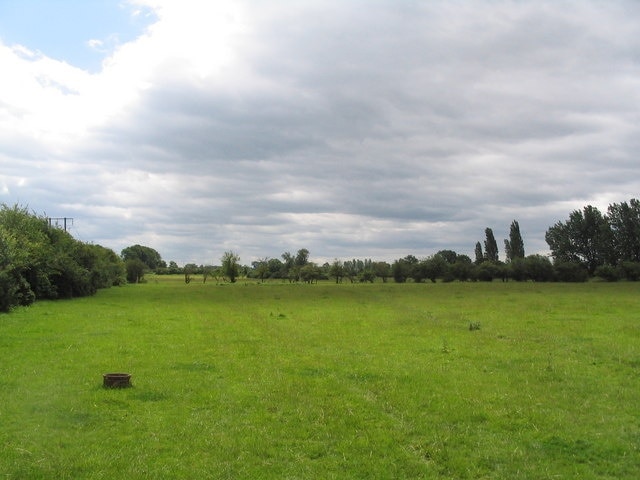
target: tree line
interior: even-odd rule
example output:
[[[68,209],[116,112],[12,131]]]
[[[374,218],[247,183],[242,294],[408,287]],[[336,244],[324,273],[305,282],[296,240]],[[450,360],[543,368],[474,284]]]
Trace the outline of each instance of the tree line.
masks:
[[[442,250],[431,256],[420,259],[411,255],[390,262],[368,259],[336,260],[320,265],[311,261],[309,251],[303,247],[295,253],[285,252],[278,258],[263,258],[248,265],[241,265],[239,255],[232,251],[224,252],[219,265],[188,264],[180,268],[173,260],[167,264],[156,250],[147,246],[133,245],[122,250],[120,255],[105,247],[78,241],[65,231],[52,226],[46,217],[30,213],[25,207],[1,205],[0,210],[0,310],[5,312],[16,306],[32,304],[36,299],[53,299],[92,295],[100,288],[143,281],[145,273],[168,274],[183,274],[187,284],[198,274],[205,281],[210,278],[217,281],[234,282],[239,278],[251,278],[259,280],[278,279],[282,281],[314,283],[320,280],[332,280],[336,282],[372,282],[379,278],[382,282],[491,281],[495,279],[522,281],[585,281],[594,276],[610,281],[624,279],[634,281],[640,280],[640,200],[632,199],[627,202],[610,204],[605,214],[590,205],[571,212],[567,220],[558,222],[548,229],[544,236],[552,255],[526,254],[518,222],[514,219],[510,226],[509,238],[504,239],[504,262],[499,259],[498,244],[491,228],[485,228],[484,242],[476,242],[474,259],[451,250]]]
[[[319,265],[309,260],[309,250],[302,248],[295,254],[285,251],[280,258],[264,258],[242,266],[238,255],[233,252],[225,252],[219,266],[187,264],[182,270],[172,261],[168,267],[157,269],[156,273],[184,273],[187,282],[196,274],[202,274],[204,281],[212,277],[217,280],[234,282],[239,276],[261,280],[276,279],[292,282],[300,281],[309,283],[331,279],[337,282],[372,282],[379,278],[383,283],[391,279],[396,282],[451,281],[490,281],[495,280],[581,282],[595,276],[611,281],[623,279],[634,281],[640,280],[640,201],[632,199],[628,202],[614,203],[609,206],[606,215],[591,205],[571,212],[567,221],[558,222],[547,230],[545,237],[551,251],[550,257],[537,254],[526,255],[525,248],[518,221],[513,219],[509,229],[509,238],[504,239],[504,261],[500,260],[498,243],[491,228],[486,228],[484,241],[475,243],[475,259],[451,250],[442,250],[431,256],[421,259],[411,255],[389,262],[367,259],[337,260]]]

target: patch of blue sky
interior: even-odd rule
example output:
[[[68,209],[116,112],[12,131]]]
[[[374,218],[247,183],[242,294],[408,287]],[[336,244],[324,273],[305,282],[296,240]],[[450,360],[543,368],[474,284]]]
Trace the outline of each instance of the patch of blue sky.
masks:
[[[0,40],[6,45],[20,44],[30,50],[94,73],[100,71],[102,62],[117,46],[135,39],[144,33],[145,28],[156,20],[151,10],[142,10],[121,0],[0,0]]]

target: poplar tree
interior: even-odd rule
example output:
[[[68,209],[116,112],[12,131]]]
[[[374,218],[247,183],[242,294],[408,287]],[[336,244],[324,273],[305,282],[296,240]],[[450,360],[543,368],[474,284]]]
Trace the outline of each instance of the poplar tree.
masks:
[[[493,232],[491,228],[486,228],[485,233],[486,237],[484,247],[485,245],[485,251],[484,255],[486,260],[494,262],[499,262],[498,248]]]
[[[505,248],[506,260],[511,261],[517,258],[524,258],[525,256],[524,244],[521,235],[518,222],[515,220],[511,223],[510,230],[509,239],[504,239]]]
[[[475,263],[478,264],[482,263],[485,259],[484,256],[481,243],[479,241],[476,243],[475,250]]]

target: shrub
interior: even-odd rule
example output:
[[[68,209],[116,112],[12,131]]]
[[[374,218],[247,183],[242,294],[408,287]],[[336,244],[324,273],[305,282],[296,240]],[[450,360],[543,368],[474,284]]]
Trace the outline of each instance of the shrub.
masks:
[[[32,304],[35,300],[35,296],[28,283],[21,275],[14,271],[0,270],[0,312],[8,312],[13,308],[19,306],[26,306]]]
[[[513,259],[508,265],[508,274],[511,279],[518,281],[527,281],[528,277],[527,267],[523,258],[518,258]]]
[[[614,282],[619,280],[620,276],[619,270],[613,266],[608,264],[606,265],[602,265],[596,268],[594,275],[605,280],[609,282]]]
[[[625,261],[620,264],[619,269],[620,275],[621,277],[631,281],[636,281],[640,280],[640,262]]]
[[[588,272],[584,265],[578,262],[562,261],[554,264],[554,269],[557,281],[566,282],[584,282],[588,280]]]
[[[501,276],[501,271],[500,267],[493,262],[489,261],[485,261],[478,265],[476,269],[477,279],[481,281],[485,281],[490,282],[495,278]]]
[[[548,257],[536,254],[525,257],[525,267],[528,278],[537,282],[546,282],[554,280],[554,269],[552,264]]]

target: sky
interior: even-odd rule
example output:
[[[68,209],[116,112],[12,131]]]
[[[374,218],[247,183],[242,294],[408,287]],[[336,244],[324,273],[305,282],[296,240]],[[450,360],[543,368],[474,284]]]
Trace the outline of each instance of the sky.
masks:
[[[485,227],[493,230],[502,259],[511,221],[518,220],[527,254],[549,254],[544,232],[575,210],[591,204],[605,213],[608,205],[638,198],[640,189],[640,1],[450,0],[246,0],[206,2],[195,0],[0,0],[0,203],[23,206],[39,215],[74,218],[67,228],[77,239],[119,251],[137,243],[156,249],[166,262],[218,264],[224,251],[235,251],[244,263],[306,248],[313,262],[358,258],[392,261],[410,254],[422,259],[446,248],[473,257],[475,244],[485,240]]]

